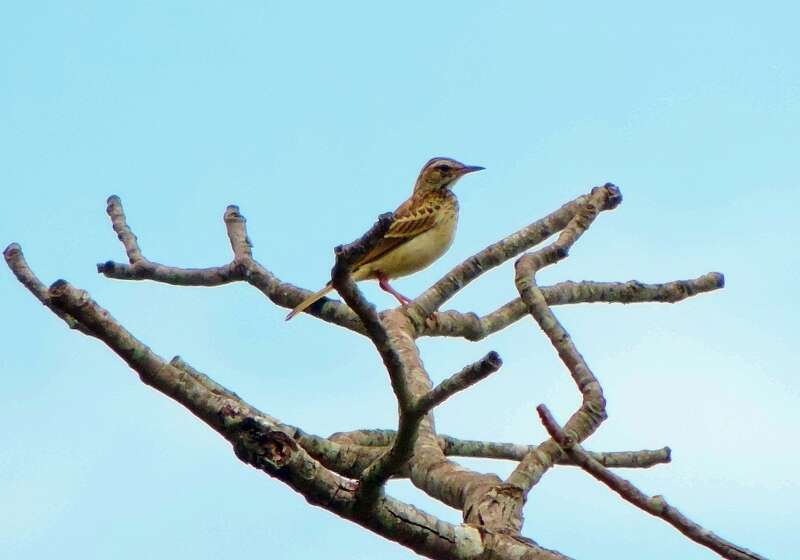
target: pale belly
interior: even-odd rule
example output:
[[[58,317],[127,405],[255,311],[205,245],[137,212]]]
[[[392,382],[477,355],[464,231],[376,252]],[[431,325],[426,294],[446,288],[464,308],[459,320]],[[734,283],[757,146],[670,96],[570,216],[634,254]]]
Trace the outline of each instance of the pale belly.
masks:
[[[423,233],[398,247],[382,257],[358,270],[354,277],[366,278],[373,277],[378,270],[391,278],[395,278],[408,275],[426,268],[445,253],[453,243],[456,227],[456,220],[449,220]]]

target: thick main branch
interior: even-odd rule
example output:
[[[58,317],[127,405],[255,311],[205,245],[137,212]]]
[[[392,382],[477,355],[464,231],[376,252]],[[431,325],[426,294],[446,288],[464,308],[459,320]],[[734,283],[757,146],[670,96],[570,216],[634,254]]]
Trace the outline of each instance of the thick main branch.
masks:
[[[460,560],[479,557],[489,550],[492,558],[520,558],[532,560],[565,560],[564,556],[529,543],[524,543],[501,536],[488,538],[473,527],[446,523],[410,505],[386,496],[380,497],[366,515],[356,507],[356,487],[355,482],[326,468],[305,451],[297,442],[299,431],[256,409],[177,357],[168,363],[131,334],[82,290],[76,289],[63,280],[56,281],[44,294],[37,292],[43,285],[28,268],[17,245],[12,245],[4,251],[9,266],[31,292],[44,298],[47,306],[67,322],[79,322],[81,331],[103,342],[135,370],[143,381],[183,405],[228,440],[241,460],[282,481],[304,496],[312,504],[321,507],[430,558]]]

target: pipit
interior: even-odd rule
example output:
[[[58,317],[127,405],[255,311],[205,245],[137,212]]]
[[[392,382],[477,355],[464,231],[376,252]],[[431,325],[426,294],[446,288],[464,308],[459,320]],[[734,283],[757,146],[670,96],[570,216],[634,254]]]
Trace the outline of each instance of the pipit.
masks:
[[[381,288],[396,297],[402,305],[412,301],[398,292],[389,284],[389,280],[417,272],[427,267],[444,254],[452,243],[456,230],[459,208],[457,198],[451,189],[460,178],[469,173],[485,169],[479,166],[469,166],[449,158],[436,157],[430,160],[424,165],[416,181],[411,197],[400,205],[394,213],[392,223],[387,232],[375,248],[352,266],[351,275],[354,281],[377,279]],[[330,281],[326,286],[303,301],[287,315],[286,320],[291,319],[333,290]]]

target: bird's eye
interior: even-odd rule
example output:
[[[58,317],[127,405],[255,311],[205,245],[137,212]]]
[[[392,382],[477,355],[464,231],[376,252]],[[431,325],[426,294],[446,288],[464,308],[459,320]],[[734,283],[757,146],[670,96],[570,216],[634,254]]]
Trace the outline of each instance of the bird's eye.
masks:
[[[452,169],[450,165],[445,164],[441,164],[436,167],[437,170],[443,173],[449,173]]]

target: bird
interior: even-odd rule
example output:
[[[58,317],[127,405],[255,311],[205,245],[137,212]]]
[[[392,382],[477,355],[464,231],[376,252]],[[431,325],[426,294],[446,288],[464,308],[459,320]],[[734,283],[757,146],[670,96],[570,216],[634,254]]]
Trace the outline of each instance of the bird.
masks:
[[[467,165],[448,157],[434,157],[423,166],[415,183],[411,196],[396,209],[387,232],[375,247],[352,266],[350,275],[354,281],[377,279],[381,288],[392,295],[404,306],[412,300],[398,292],[389,284],[389,280],[415,273],[429,266],[446,252],[453,242],[457,224],[459,208],[457,197],[451,189],[464,175],[485,169],[481,166]],[[332,282],[328,282],[323,288],[306,298],[286,316],[287,322],[333,290]]]

